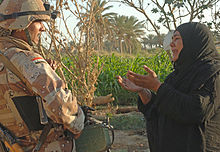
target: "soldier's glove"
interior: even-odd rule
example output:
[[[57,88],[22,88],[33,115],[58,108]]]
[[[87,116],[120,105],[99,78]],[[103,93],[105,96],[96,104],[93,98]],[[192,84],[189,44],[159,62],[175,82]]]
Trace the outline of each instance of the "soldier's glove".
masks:
[[[91,112],[96,110],[88,106],[81,106],[81,110],[82,109],[85,116],[85,119],[84,124],[88,124],[89,123],[89,119],[91,116]]]

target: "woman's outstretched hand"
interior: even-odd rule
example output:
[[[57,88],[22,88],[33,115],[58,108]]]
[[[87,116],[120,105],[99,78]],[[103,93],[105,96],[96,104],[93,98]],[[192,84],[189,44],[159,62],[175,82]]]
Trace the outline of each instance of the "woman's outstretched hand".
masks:
[[[150,91],[149,90],[142,87],[136,85],[128,79],[127,78],[123,78],[120,76],[115,77],[117,78],[119,83],[124,89],[129,91],[138,93],[141,99],[143,104],[147,104],[151,99],[151,95],[152,96]]]
[[[127,76],[131,83],[132,81],[134,85],[135,83],[135,86],[139,86],[140,87],[149,89],[155,91],[156,93],[159,87],[160,87],[161,83],[158,79],[156,73],[152,70],[146,66],[144,64],[144,68],[148,73],[148,75],[142,75],[135,73],[131,71],[128,71]]]
[[[116,77],[119,83],[122,87],[123,88],[126,90],[133,92],[140,92],[145,88],[140,87],[136,85],[128,79],[127,78],[123,78],[120,76],[118,76]]]

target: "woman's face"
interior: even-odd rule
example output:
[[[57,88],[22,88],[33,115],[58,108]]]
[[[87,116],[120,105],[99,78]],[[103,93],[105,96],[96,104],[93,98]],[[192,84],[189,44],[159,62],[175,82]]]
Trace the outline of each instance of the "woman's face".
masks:
[[[177,61],[178,58],[180,53],[183,48],[183,43],[182,38],[179,32],[177,31],[173,34],[172,38],[172,42],[171,40],[170,46],[172,51],[172,61],[175,61],[173,62]]]

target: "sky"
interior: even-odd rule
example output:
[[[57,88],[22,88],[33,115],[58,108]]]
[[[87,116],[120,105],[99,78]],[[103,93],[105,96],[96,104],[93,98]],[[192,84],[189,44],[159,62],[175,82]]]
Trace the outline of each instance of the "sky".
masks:
[[[109,2],[109,6],[110,5],[114,6],[110,9],[110,12],[114,12],[120,15],[130,16],[134,16],[138,18],[140,21],[145,20],[146,20],[146,17],[144,15],[133,8],[130,7],[124,4],[117,2]],[[150,4],[145,10],[151,18],[156,19],[153,21],[157,22],[158,16],[155,16],[159,14],[152,14],[151,11],[152,8]],[[72,31],[78,21],[77,20],[69,19],[68,22],[68,26],[71,30],[69,31]],[[168,30],[162,26],[160,32],[166,34],[168,33]],[[60,31],[66,31],[61,29],[65,29],[64,24],[61,23],[60,30]],[[155,32],[151,32],[146,30],[146,35],[151,34],[156,34]],[[146,26],[147,28],[151,28],[151,24],[146,22]],[[68,13],[66,13],[65,16],[68,16]],[[159,2],[163,1],[165,0],[159,0]],[[60,24],[59,20],[57,23]],[[184,21],[182,22],[186,22],[188,21]],[[73,8],[75,8],[74,6]],[[210,17],[209,18],[210,20]]]
[[[111,2],[108,4],[113,5],[113,8],[111,8],[112,11],[117,13],[121,15],[130,16],[134,16],[141,20],[145,20],[145,19],[144,15],[139,12],[133,8],[130,7],[124,4],[123,4],[116,2]]]
[[[135,9],[120,3],[115,2],[113,3],[109,3],[114,6],[113,7],[111,10],[116,13],[120,15],[130,16],[134,16],[138,18],[140,21],[145,20],[146,20],[146,17],[141,13],[136,10]],[[162,31],[161,32],[165,34],[167,34],[166,39],[166,40],[163,45],[165,50],[169,50],[170,48],[169,46],[172,34],[172,33],[171,31],[168,35],[168,30],[164,28],[160,30]],[[152,34],[156,35],[156,33],[151,33],[153,32],[146,31],[147,36],[148,34]],[[151,8],[148,8],[148,10],[146,10],[146,12],[151,13]],[[155,14],[151,14],[151,18],[153,15]]]
[[[140,21],[142,20],[146,20],[146,17],[144,15],[133,8],[128,6],[124,4],[122,4],[118,2],[111,2],[108,4],[113,5],[112,11],[118,13],[120,15],[133,16],[137,17]],[[148,5],[150,6],[144,5],[147,6],[145,9],[145,12],[147,12],[147,15],[150,16],[151,19],[156,19],[153,21],[157,22],[158,16],[158,14],[155,14],[151,13],[152,7],[153,9],[152,5]],[[208,21],[212,20],[210,13],[210,9],[209,11],[204,12],[205,18],[203,21]],[[166,34],[167,32],[168,34],[168,30],[165,27],[161,27],[161,32]],[[184,19],[183,18],[182,23],[187,22],[189,21],[189,17]],[[165,1],[163,0],[158,0],[158,2],[162,4]],[[220,0],[216,6],[219,8],[220,8]],[[199,21],[197,18],[197,20],[196,19],[192,21],[196,21],[200,22]],[[171,30],[175,30],[174,28]],[[183,9],[182,12],[184,12]],[[148,25],[150,25],[149,23]],[[156,34],[155,32],[154,34]]]
[[[117,15],[133,16],[137,17],[140,21],[146,20],[146,17],[144,15],[133,8],[130,7],[124,4],[117,2],[109,2],[108,4],[113,6],[109,11],[109,12],[113,12],[119,14]],[[73,27],[75,26],[77,21],[76,20],[74,24],[74,21],[70,21],[72,22],[68,22],[69,27]],[[147,8],[149,9],[145,11],[151,14],[152,15],[150,16],[155,15],[151,13],[151,8]],[[163,33],[167,33],[169,31],[164,28],[162,31]],[[68,16],[67,12],[65,15],[66,16]],[[62,23],[62,29],[64,25]],[[149,32],[147,33],[151,33],[151,34],[153,33]],[[148,25],[150,25],[149,23]]]
[[[120,15],[130,16],[134,16],[138,18],[141,21],[146,20],[146,17],[144,15],[133,8],[124,4],[122,4],[118,2],[109,2],[109,6],[110,5],[114,6],[111,8],[111,12],[112,11]],[[151,11],[152,7],[149,7],[144,10],[149,14],[151,15],[149,16],[155,16],[155,14],[152,14]],[[164,28],[163,31],[165,33],[169,32]],[[162,0],[158,0],[160,1]]]
[[[117,15],[133,16],[137,17],[140,21],[145,20],[146,20],[146,19],[143,14],[142,14],[133,8],[130,7],[124,4],[122,4],[118,2],[109,2],[109,6],[110,5],[114,6],[110,9],[110,12],[113,12],[119,14]],[[67,23],[70,30],[71,31],[73,31],[73,29],[76,25],[76,24],[78,21],[73,18],[69,18]],[[60,19],[55,19],[58,21],[56,22],[59,27],[59,30],[65,34],[66,34],[65,29],[66,29],[63,23],[58,20]],[[71,15],[67,12],[65,12],[65,17]],[[54,1],[53,4],[54,5],[55,5]],[[73,8],[75,8],[74,6]]]

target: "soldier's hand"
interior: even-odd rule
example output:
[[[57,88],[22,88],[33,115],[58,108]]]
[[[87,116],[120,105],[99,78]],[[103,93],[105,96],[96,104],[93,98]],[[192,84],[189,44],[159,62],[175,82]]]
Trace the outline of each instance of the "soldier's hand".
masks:
[[[82,109],[85,116],[85,122],[84,120],[85,125],[87,122],[89,117],[91,117],[91,112],[96,110],[88,106],[81,106],[81,110]]]
[[[49,59],[46,60],[53,70],[56,70],[58,66],[58,64],[55,60]]]
[[[80,137],[81,133],[81,132],[78,134],[73,134],[73,138],[76,139],[78,139]]]

